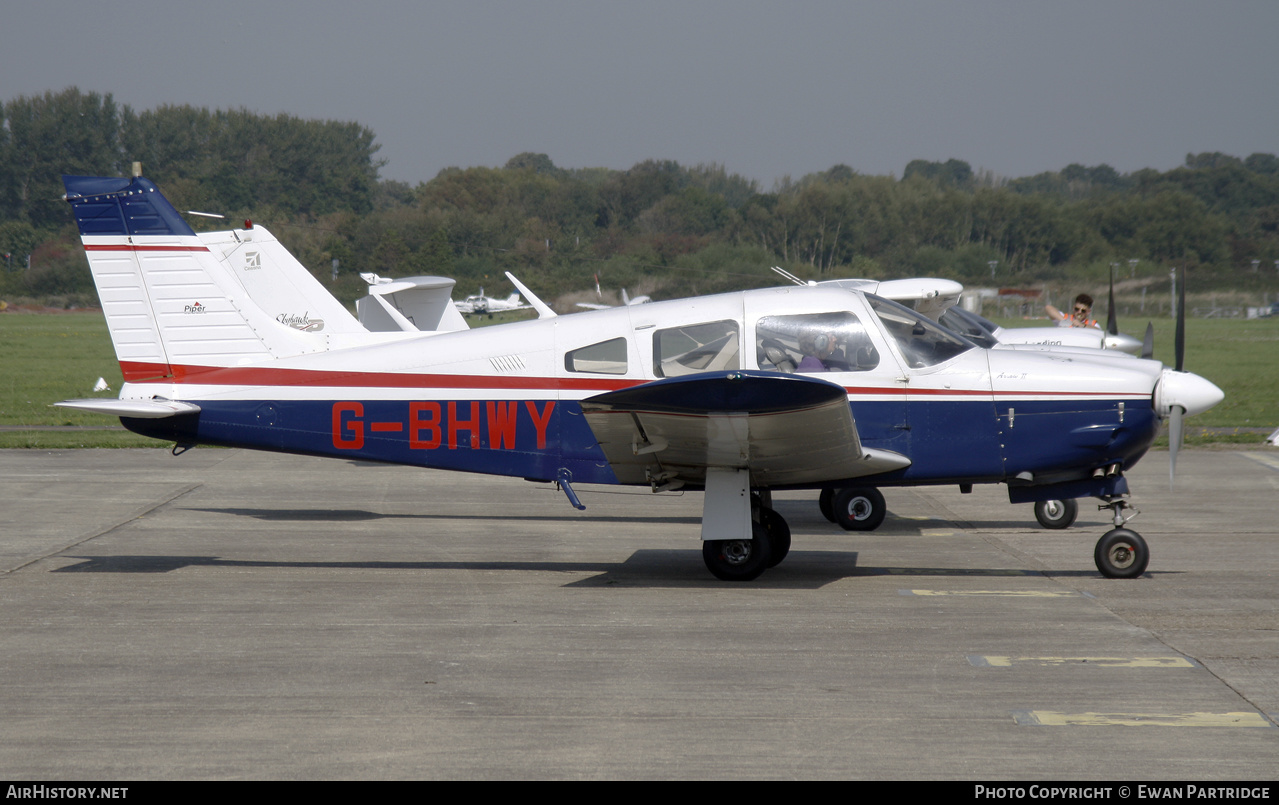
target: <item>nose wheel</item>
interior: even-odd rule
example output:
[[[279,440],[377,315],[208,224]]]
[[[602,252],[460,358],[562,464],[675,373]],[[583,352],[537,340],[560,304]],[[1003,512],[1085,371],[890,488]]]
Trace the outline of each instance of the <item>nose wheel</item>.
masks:
[[[1146,571],[1149,560],[1149,549],[1144,539],[1138,533],[1122,526],[1138,513],[1135,509],[1131,515],[1125,515],[1124,510],[1132,507],[1122,497],[1104,498],[1104,502],[1098,509],[1111,509],[1115,527],[1102,536],[1094,549],[1094,560],[1099,571],[1108,578],[1136,578]]]
[[[1097,543],[1094,554],[1096,566],[1103,575],[1109,578],[1137,578],[1146,570],[1149,559],[1149,550],[1144,539],[1137,533],[1125,528],[1116,528],[1106,533]]]

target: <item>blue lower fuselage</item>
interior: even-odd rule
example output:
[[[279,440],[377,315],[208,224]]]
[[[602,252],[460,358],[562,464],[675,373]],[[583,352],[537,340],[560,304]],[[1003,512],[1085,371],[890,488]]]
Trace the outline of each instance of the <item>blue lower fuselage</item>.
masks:
[[[200,401],[200,413],[164,419],[121,419],[133,432],[186,444],[208,444],[391,463],[551,481],[565,468],[576,483],[619,483],[575,400],[452,400]],[[1084,478],[1097,469],[1115,464],[1127,470],[1147,451],[1160,426],[1151,405],[1128,404],[1126,411],[1113,400],[1020,402],[998,408],[990,401],[923,401],[854,401],[850,403],[863,445],[908,455],[912,462],[906,469],[859,479],[857,483],[881,486],[1001,482],[1027,475],[1037,484]]]

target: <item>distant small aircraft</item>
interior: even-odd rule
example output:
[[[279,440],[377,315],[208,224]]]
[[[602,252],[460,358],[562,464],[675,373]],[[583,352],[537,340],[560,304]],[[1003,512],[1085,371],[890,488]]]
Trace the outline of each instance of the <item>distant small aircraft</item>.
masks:
[[[1224,397],[1214,384],[1181,368],[1185,340],[1180,315],[1176,368],[1137,358],[1031,349],[982,349],[919,312],[874,294],[838,286],[770,288],[559,316],[528,293],[539,319],[470,330],[370,332],[338,303],[298,289],[308,280],[272,270],[259,251],[283,247],[251,230],[199,236],[146,178],[63,177],[125,383],[118,399],[68,400],[58,405],[115,416],[132,431],[186,446],[207,444],[502,475],[555,483],[578,509],[577,483],[703,490],[702,558],[713,576],[746,581],[783,561],[791,548],[791,529],[770,503],[774,489],[831,489],[829,505],[839,524],[885,516],[881,486],[1003,484],[1013,503],[1097,497],[1115,524],[1095,545],[1094,562],[1104,576],[1128,578],[1144,573],[1150,554],[1144,538],[1124,526],[1130,520],[1126,471],[1143,457],[1166,419],[1175,460],[1185,416],[1209,409]]]
[[[627,290],[622,287],[621,294],[623,306],[641,305],[652,301],[649,295],[643,295],[635,297],[629,297]],[[612,308],[617,306],[597,303],[577,303],[577,307],[592,310],[603,310]]]
[[[487,315],[491,317],[493,313],[526,309],[531,309],[531,305],[520,303],[520,292],[513,293],[505,299],[501,299],[485,296],[482,286],[479,294],[468,296],[462,301],[455,303],[458,311],[464,314],[473,315]]]

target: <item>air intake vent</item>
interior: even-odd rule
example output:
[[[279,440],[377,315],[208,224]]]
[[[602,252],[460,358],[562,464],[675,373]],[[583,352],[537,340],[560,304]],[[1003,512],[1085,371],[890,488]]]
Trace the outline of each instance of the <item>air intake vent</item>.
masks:
[[[495,370],[500,373],[507,373],[521,371],[525,369],[523,362],[518,356],[512,355],[510,356],[500,356],[490,358],[490,362]]]

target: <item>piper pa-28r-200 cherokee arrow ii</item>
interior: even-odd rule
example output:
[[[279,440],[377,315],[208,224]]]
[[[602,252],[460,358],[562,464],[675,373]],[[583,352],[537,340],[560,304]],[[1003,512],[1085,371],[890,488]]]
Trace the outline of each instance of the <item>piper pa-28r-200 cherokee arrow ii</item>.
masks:
[[[1149,449],[1162,419],[1206,410],[1223,398],[1212,382],[1149,360],[1085,354],[982,349],[916,312],[875,295],[839,287],[780,287],[557,316],[541,304],[538,319],[473,330],[369,333],[334,301],[320,326],[304,311],[274,313],[258,301],[271,282],[259,249],[283,249],[262,229],[197,235],[148,179],[66,177],[65,183],[125,381],[118,399],[71,400],[60,404],[115,416],[132,431],[185,445],[209,444],[496,474],[557,483],[578,509],[575,484],[621,484],[706,490],[701,531],[705,564],[721,580],[749,580],[782,561],[790,548],[790,528],[769,505],[773,489],[834,488],[834,508],[853,507],[858,490],[900,485],[1006,483],[1013,503],[1096,496],[1111,508],[1116,525],[1097,544],[1096,566],[1109,577],[1140,576],[1149,557],[1145,541],[1123,526],[1128,489],[1123,473]]]

